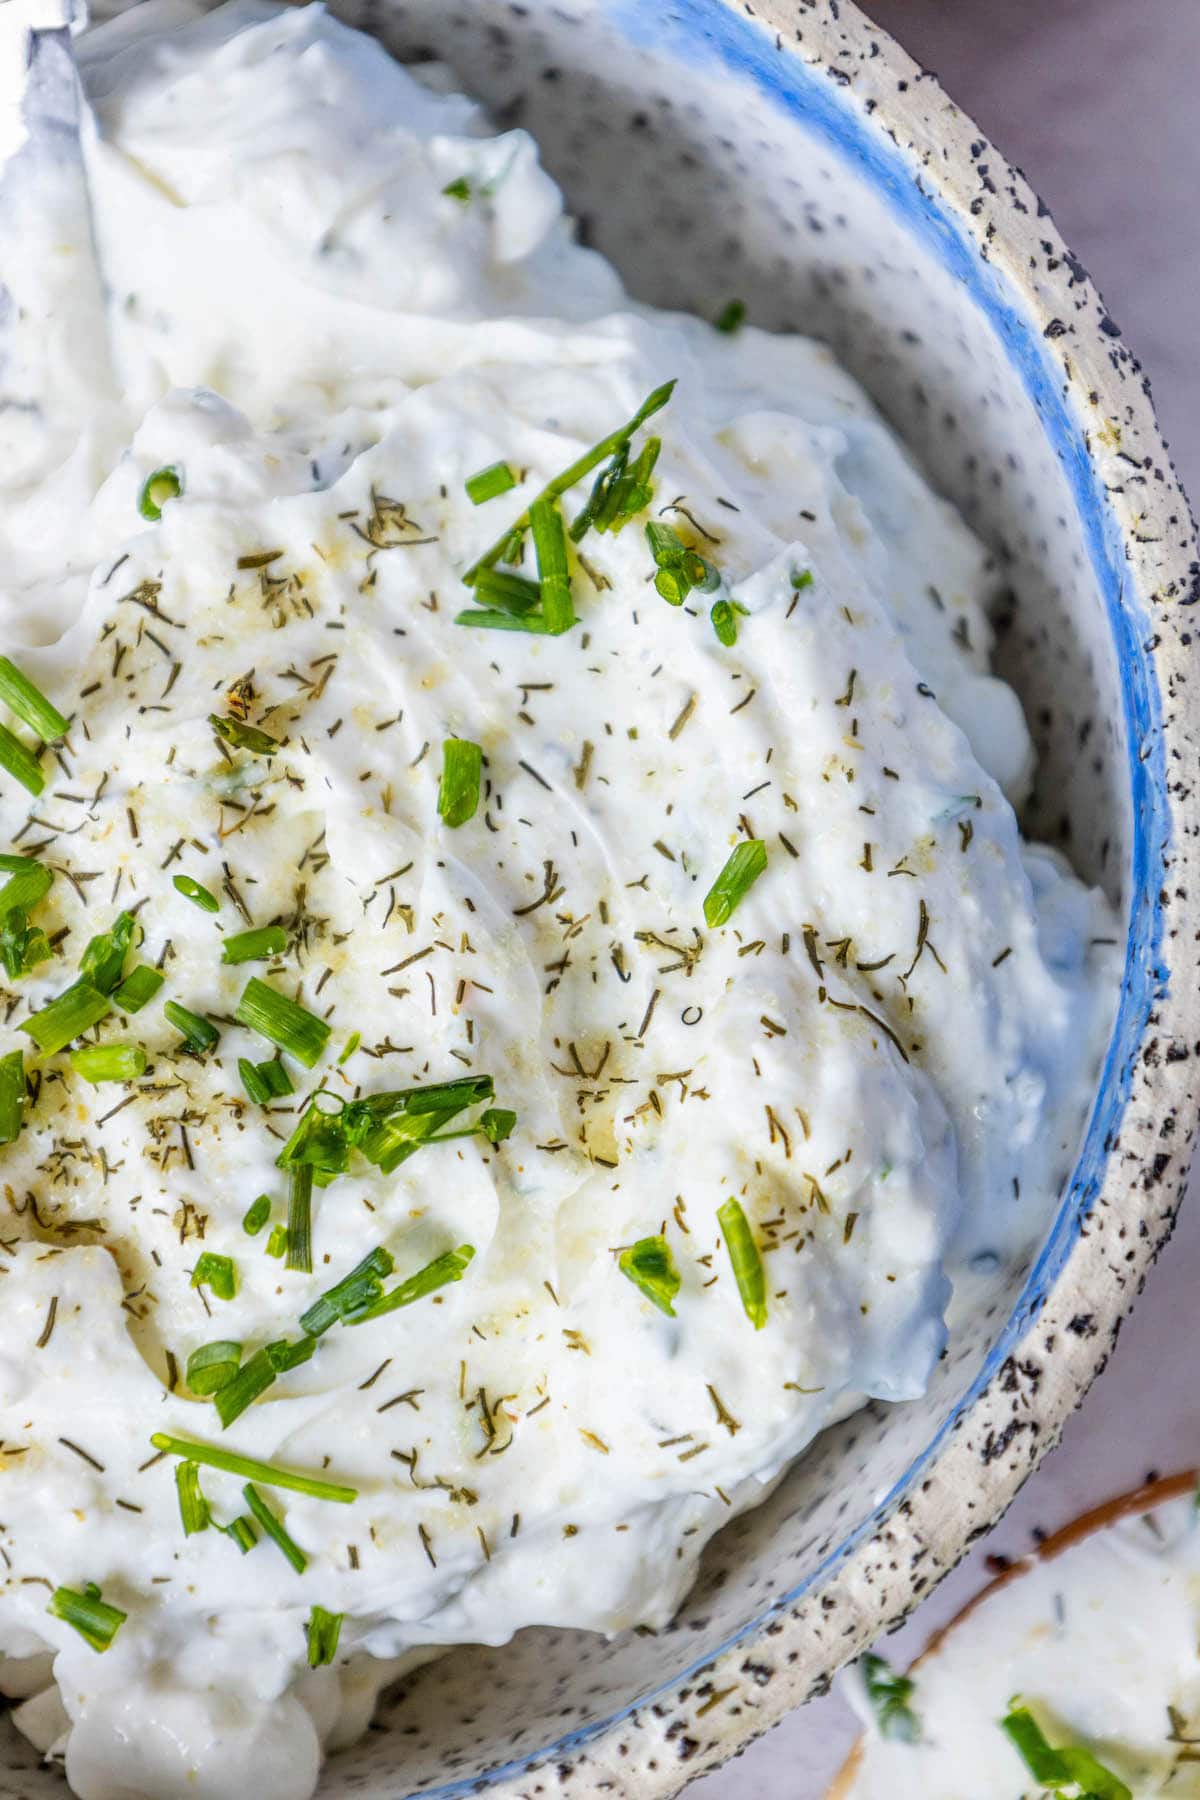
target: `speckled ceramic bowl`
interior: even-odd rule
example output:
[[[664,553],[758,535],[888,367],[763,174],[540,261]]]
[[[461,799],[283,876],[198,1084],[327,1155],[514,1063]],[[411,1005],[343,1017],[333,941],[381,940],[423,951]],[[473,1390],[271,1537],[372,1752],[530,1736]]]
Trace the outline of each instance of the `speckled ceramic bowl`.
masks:
[[[443,57],[502,120],[530,127],[591,240],[615,260],[639,296],[712,314],[732,295],[746,296],[754,322],[824,335],[873,393],[939,485],[1011,562],[1014,605],[1002,641],[1001,666],[1022,692],[1043,760],[1029,829],[1066,844],[1079,870],[1105,885],[1123,909],[1129,942],[1120,1004],[1093,1111],[1044,1245],[991,1310],[960,1333],[923,1402],[868,1409],[826,1436],[766,1504],[715,1540],[699,1583],[670,1629],[608,1643],[590,1636],[531,1630],[503,1649],[459,1651],[420,1673],[384,1709],[378,1729],[328,1768],[321,1795],[393,1800],[409,1795],[666,1795],[744,1746],[915,1603],[1002,1512],[1098,1371],[1173,1218],[1194,1131],[1200,1008],[1196,995],[1196,721],[1188,705],[1198,574],[1188,509],[1172,475],[1137,366],[1087,278],[1028,188],[926,76],[846,0],[841,0],[344,0],[335,8],[404,57]],[[0,1797],[26,1800],[63,1791],[12,1738],[1,1747]]]

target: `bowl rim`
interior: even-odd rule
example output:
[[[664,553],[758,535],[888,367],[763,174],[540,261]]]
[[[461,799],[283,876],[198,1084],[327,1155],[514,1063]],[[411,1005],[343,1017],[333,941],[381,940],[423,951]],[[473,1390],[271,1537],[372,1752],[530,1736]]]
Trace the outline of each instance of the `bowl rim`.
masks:
[[[527,1796],[529,1775],[552,1763],[559,1792],[581,1795],[622,1792],[658,1800],[721,1765],[804,1701],[827,1690],[832,1674],[905,1616],[1003,1514],[1104,1367],[1123,1320],[1171,1231],[1187,1178],[1199,1104],[1191,1064],[1200,1049],[1200,996],[1189,993],[1200,914],[1193,892],[1200,828],[1200,793],[1182,770],[1198,749],[1185,712],[1190,610],[1200,599],[1196,528],[1155,419],[1148,385],[1095,287],[1027,182],[888,33],[847,0],[687,0],[647,9],[643,0],[594,0],[632,42],[669,49],[685,62],[723,67],[805,121],[832,150],[868,169],[892,203],[961,280],[1005,342],[1065,471],[1086,533],[1088,556],[1120,658],[1133,804],[1130,916],[1119,1010],[1082,1148],[1047,1240],[986,1363],[938,1431],[862,1522],[808,1577],[687,1669],[615,1712],[482,1775],[423,1789],[426,1800],[455,1800],[470,1793]]]

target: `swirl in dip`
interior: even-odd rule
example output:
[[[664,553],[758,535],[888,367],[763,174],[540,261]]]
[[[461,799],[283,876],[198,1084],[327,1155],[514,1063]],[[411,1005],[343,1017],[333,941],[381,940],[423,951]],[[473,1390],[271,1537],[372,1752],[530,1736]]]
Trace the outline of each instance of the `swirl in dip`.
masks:
[[[323,1753],[363,1729],[379,1685],[435,1647],[549,1622],[610,1632],[669,1619],[712,1532],[755,1501],[822,1427],[863,1401],[920,1396],[976,1269],[1025,1254],[1047,1217],[1081,1126],[1112,997],[1112,917],[1053,852],[1022,842],[1015,816],[1033,761],[1018,700],[988,669],[1000,572],[822,346],[641,307],[572,232],[526,133],[495,134],[439,67],[409,72],[323,11],[154,2],[79,38],[39,31],[25,88],[25,8],[6,9],[2,474],[4,845],[3,1229],[0,1290],[0,1637],[18,1722],[86,1799],[310,1795]]]

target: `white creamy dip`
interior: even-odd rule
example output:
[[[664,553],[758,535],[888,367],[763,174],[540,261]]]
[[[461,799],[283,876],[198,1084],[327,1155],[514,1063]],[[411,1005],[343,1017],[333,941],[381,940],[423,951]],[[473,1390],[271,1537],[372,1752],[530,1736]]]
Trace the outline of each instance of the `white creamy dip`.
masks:
[[[1014,1800],[1046,1791],[1000,1726],[1015,1701],[1029,1712],[1050,1747],[1081,1746],[1136,1800],[1195,1800],[1200,1788],[1200,1526],[1191,1493],[1091,1530],[1057,1555],[1036,1559],[981,1600],[911,1671],[912,1690],[906,1698],[912,1742],[900,1732],[882,1735],[879,1718],[863,1706],[872,1726],[834,1792],[838,1800]]]
[[[6,989],[2,1052],[23,1047],[33,1084],[20,1137],[0,1154],[0,1632],[25,1727],[85,1798],[311,1794],[323,1749],[354,1736],[398,1659],[544,1622],[613,1631],[670,1618],[707,1538],[862,1397],[917,1397],[943,1347],[951,1279],[973,1259],[1025,1253],[1047,1218],[1087,1106],[1111,1000],[1113,919],[1052,852],[1022,843],[1014,816],[1032,761],[1018,700],[987,671],[997,571],[823,347],[640,308],[572,233],[526,133],[495,134],[437,68],[411,73],[315,7],[285,12],[243,0],[210,14],[157,0],[75,41],[84,99],[76,120],[66,37],[42,38],[0,193],[0,261],[12,300],[0,328],[0,619],[6,652],[71,721],[37,798],[0,778],[0,840],[56,872],[34,914],[56,953]],[[549,482],[674,378],[673,397],[633,438],[662,437],[650,511],[570,552],[575,626],[558,637],[460,626],[465,570]],[[317,1084],[342,1099],[486,1074],[515,1131],[427,1145],[388,1176],[361,1159],[314,1196],[312,1274],[285,1267],[241,1221],[260,1193],[283,1224],[288,1180],[274,1161]],[[188,1356],[217,1338],[257,1352],[378,1245],[396,1260],[391,1285],[461,1244],[475,1252],[460,1281],[362,1326],[339,1326],[228,1428],[185,1385]],[[76,979],[84,946],[127,906],[144,934],[125,966],[161,965],[164,987],[140,1013],[112,1012],[89,1037],[145,1049],[142,1077],[93,1087],[17,1029]],[[354,1489],[350,1505],[261,1486],[308,1563],[301,1575],[264,1535],[247,1555],[216,1528],[183,1535],[172,1457],[155,1456],[161,1431]],[[252,975],[329,1023],[326,1054],[266,1108],[247,1098],[236,1064],[272,1055],[233,1015]],[[675,608],[656,593],[646,519],[673,527],[721,579]],[[476,816],[451,829],[437,811],[444,741],[479,744],[484,782]],[[126,1617],[102,1655],[46,1607],[52,1589],[94,1584]],[[736,1196],[765,1272],[766,1325],[754,1329],[716,1215]],[[620,1270],[621,1249],[662,1233],[681,1281],[670,1317]],[[707,925],[703,900],[735,846],[762,841],[768,864],[724,925]],[[224,966],[222,937],[279,923],[288,946],[269,963]],[[309,1673],[305,1629],[313,1605],[344,1616],[336,1662]],[[282,745],[270,758],[216,742],[209,715],[246,719]],[[215,1523],[245,1513],[242,1476],[200,1469]],[[138,517],[143,483],[168,464],[183,484],[155,524]],[[163,1002],[212,1017],[220,1044],[190,1053]],[[191,1285],[202,1253],[234,1260],[236,1297]],[[518,485],[477,507],[463,483],[501,460]],[[720,643],[707,616],[715,598],[737,603],[737,644]],[[180,873],[213,893],[213,914],[174,888]],[[588,497],[591,475],[561,501],[568,524]]]

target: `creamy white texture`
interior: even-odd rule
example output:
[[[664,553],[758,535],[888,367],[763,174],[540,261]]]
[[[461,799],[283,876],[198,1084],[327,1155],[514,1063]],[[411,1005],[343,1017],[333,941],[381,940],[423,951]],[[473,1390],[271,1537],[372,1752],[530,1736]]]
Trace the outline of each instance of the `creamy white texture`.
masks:
[[[29,404],[0,413],[0,618],[9,651],[73,721],[40,801],[0,784],[0,833],[61,871],[36,918],[61,936],[56,957],[14,988],[8,1028],[67,986],[87,938],[132,904],[168,984],[144,1012],[100,1028],[149,1051],[142,1081],[92,1089],[52,1057],[20,1140],[4,1153],[0,1639],[16,1658],[52,1649],[56,1686],[23,1716],[86,1800],[245,1792],[301,1800],[314,1786],[322,1741],[352,1735],[395,1659],[543,1621],[613,1631],[671,1616],[706,1538],[861,1397],[917,1397],[943,1347],[950,1276],[979,1254],[1018,1255],[1038,1233],[1079,1132],[1109,1005],[1111,916],[1051,852],[1022,844],[1012,809],[1032,760],[1017,699],[988,673],[990,562],[823,348],[634,306],[605,262],[577,246],[525,133],[496,136],[436,70],[417,78],[321,13],[234,4],[207,18],[158,0],[77,43],[86,94],[80,160],[55,165],[56,218],[89,217],[92,239],[5,241],[23,313],[8,320],[8,380]],[[656,595],[642,522],[582,541],[572,580],[580,624],[559,639],[463,629],[463,570],[542,486],[672,376],[653,509],[703,549],[744,611],[736,647],[718,644],[702,604],[673,609]],[[284,1200],[275,1154],[318,1079],[345,1096],[486,1072],[520,1121],[509,1142],[431,1145],[386,1179],[362,1162],[316,1197],[313,1276],[283,1270],[239,1224],[257,1193]],[[382,1242],[404,1276],[456,1243],[476,1249],[463,1282],[376,1323],[336,1331],[228,1430],[171,1373],[217,1336],[253,1347],[288,1334],[316,1295]],[[265,1540],[245,1558],[217,1531],[182,1537],[170,1462],[147,1464],[153,1430],[204,1439],[355,1486],[352,1507],[276,1494],[309,1567],[300,1578]],[[268,1054],[231,1016],[251,972],[330,1019],[331,1052],[275,1114],[246,1102],[235,1059]],[[102,1657],[44,1611],[49,1584],[96,1582],[130,1617]],[[738,1195],[766,1260],[769,1321],[756,1333],[742,1307],[715,1216]],[[483,804],[469,825],[447,830],[435,808],[444,738],[478,741],[486,759]],[[663,1230],[683,1280],[670,1320],[619,1273],[616,1250]],[[706,928],[703,895],[742,836],[766,842],[769,866],[724,928]],[[234,700],[285,746],[271,762],[219,754],[208,720]],[[223,968],[221,933],[280,920],[290,947],[271,967]],[[347,1615],[336,1669],[305,1673],[304,1624],[312,1603]],[[183,1053],[162,999],[214,1015],[222,1043],[203,1060]],[[201,1248],[236,1258],[241,1287],[227,1304],[189,1286]],[[143,527],[136,500],[148,473],[178,466],[185,493]],[[474,508],[463,481],[500,458],[522,475],[512,493]],[[104,354],[73,360],[73,309],[103,291],[89,327]],[[239,1480],[203,1474],[220,1521],[241,1509]],[[181,871],[222,898],[212,919],[170,886]],[[40,151],[31,131],[0,199]]]
[[[1200,1792],[1200,1766],[1193,1752],[1200,1730],[1200,1533],[1191,1495],[1098,1529],[1052,1559],[1038,1560],[984,1599],[914,1670],[910,1706],[919,1721],[919,1740],[909,1744],[868,1730],[852,1772],[836,1790],[839,1800],[1010,1800],[1043,1790],[998,1726],[1016,1695],[1029,1708],[1051,1746],[1082,1745],[1142,1800],[1193,1800]]]

